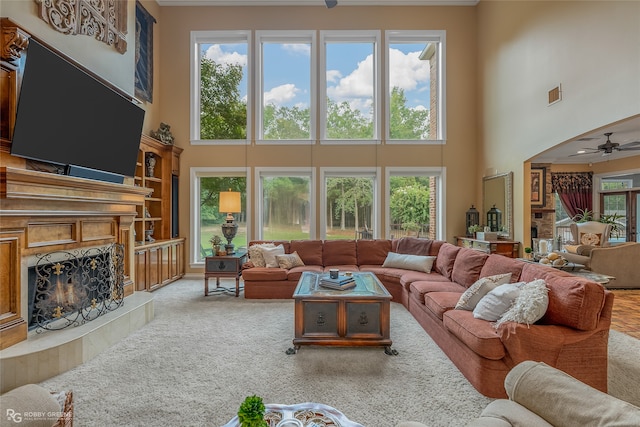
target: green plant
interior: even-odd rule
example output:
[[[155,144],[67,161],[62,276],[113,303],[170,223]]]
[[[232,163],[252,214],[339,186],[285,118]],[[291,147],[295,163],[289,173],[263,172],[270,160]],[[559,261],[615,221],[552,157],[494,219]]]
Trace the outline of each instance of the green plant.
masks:
[[[267,423],[264,420],[265,406],[261,397],[254,395],[247,397],[240,406],[237,414],[242,427],[268,427]]]
[[[611,225],[611,236],[618,238],[622,228],[622,227],[619,221],[625,217],[620,216],[616,213],[610,215],[606,214],[600,215],[599,222]]]
[[[573,221],[577,223],[581,223],[594,220],[593,219],[593,212],[588,209],[581,209],[577,208],[578,213],[572,218]]]
[[[483,227],[479,225],[475,224],[477,225],[472,225],[468,227],[468,232],[472,234],[476,232],[479,232],[483,230]]]
[[[532,248],[530,247],[525,247],[524,250],[524,252],[528,254],[532,253]]]

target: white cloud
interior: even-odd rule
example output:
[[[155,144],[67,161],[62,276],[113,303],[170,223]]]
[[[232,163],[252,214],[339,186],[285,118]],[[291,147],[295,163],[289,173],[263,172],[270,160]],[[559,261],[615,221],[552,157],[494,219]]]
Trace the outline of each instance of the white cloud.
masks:
[[[283,44],[282,47],[286,52],[289,52],[295,54],[301,54],[305,56],[310,56],[311,48],[312,47],[308,44],[297,43],[293,44]]]
[[[327,82],[334,82],[338,81],[342,77],[342,73],[338,70],[327,70],[326,74]]]
[[[338,101],[356,97],[371,97],[373,93],[373,55],[368,55],[363,61],[359,62],[355,70],[350,74],[339,80],[337,85],[327,89],[329,97]]]
[[[297,93],[300,92],[300,89],[296,88],[294,84],[285,84],[273,88],[270,90],[264,93],[264,100],[265,104],[270,104],[281,105],[286,103],[294,99]]]
[[[236,52],[226,52],[222,50],[220,44],[214,44],[208,48],[205,52],[205,57],[212,60],[218,64],[238,64],[244,67],[247,65],[247,55]]]
[[[392,69],[390,73],[390,87],[398,87],[406,91],[415,90],[419,83],[423,83],[428,81],[430,76],[429,61],[424,61],[419,59],[420,52],[413,52],[406,54],[396,49],[389,49],[389,59]]]

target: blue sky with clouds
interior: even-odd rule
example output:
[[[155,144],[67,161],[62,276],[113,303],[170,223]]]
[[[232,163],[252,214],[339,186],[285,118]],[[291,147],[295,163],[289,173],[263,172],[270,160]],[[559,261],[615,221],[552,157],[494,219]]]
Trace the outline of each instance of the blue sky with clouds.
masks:
[[[264,75],[265,101],[277,105],[307,107],[310,101],[310,45],[305,44],[264,43]],[[327,47],[327,92],[331,99],[339,102],[346,101],[364,113],[370,107],[374,81],[373,64],[373,43],[329,43]],[[429,62],[420,60],[419,56],[424,48],[424,44],[391,44],[388,54],[391,67],[389,78],[391,87],[397,86],[404,89],[408,106],[412,108],[424,109],[429,107]],[[247,46],[242,44],[214,44],[201,46],[205,55],[217,63],[237,63],[247,67]],[[246,81],[243,81],[242,96],[246,96]]]

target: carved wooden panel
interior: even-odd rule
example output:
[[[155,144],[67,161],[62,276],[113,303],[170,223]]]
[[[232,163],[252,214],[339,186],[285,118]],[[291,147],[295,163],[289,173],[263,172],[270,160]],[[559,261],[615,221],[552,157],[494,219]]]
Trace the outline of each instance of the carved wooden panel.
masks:
[[[48,221],[40,223],[30,223],[28,227],[28,238],[27,247],[34,247],[54,245],[75,242],[77,241],[77,224],[75,220],[70,220],[68,221],[59,221],[61,222]]]
[[[106,239],[117,239],[116,230],[117,223],[112,219],[106,219],[108,220],[90,221],[85,220],[81,222],[82,238],[82,242]]]
[[[4,233],[0,233],[0,350],[10,346],[25,339],[27,334],[27,325],[21,314],[21,280],[20,276],[21,250],[21,239],[22,233],[16,232],[8,232]]]
[[[114,47],[120,53],[126,52],[127,48],[126,38],[127,30],[127,2],[118,0],[68,0],[64,1],[46,0],[35,0],[40,6],[39,14],[41,18],[56,30],[64,34],[80,34],[92,36],[96,39]]]

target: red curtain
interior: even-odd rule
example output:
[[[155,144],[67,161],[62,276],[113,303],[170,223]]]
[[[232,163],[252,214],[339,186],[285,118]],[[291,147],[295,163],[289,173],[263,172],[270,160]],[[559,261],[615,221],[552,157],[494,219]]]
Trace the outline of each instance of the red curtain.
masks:
[[[573,218],[578,214],[586,211],[593,212],[592,193],[593,193],[592,182],[593,172],[579,173],[551,173],[553,191],[557,193],[564,208],[570,217]]]

